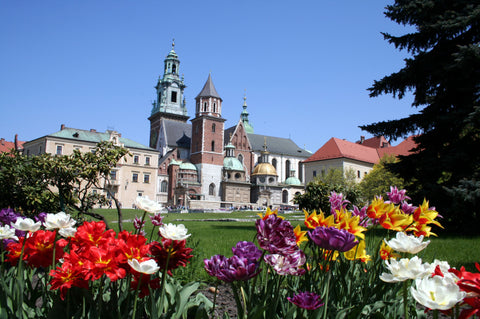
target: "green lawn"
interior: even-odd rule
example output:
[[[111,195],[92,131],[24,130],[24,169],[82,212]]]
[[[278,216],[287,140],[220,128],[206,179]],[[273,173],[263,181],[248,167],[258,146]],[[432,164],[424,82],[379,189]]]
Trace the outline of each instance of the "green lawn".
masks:
[[[164,214],[164,223],[184,224],[191,236],[188,242],[194,248],[195,260],[191,261],[197,267],[202,267],[202,260],[216,254],[231,256],[231,247],[241,240],[253,241],[256,232],[254,220],[258,217],[255,212],[234,212],[230,213],[194,213],[184,214],[174,213]],[[457,237],[442,235],[441,230],[437,229],[439,236],[429,238],[430,244],[420,255],[424,261],[430,262],[436,259],[445,260],[449,262],[451,266],[458,268],[463,265],[470,271],[475,271],[475,262],[480,262],[480,236],[474,237]],[[140,210],[127,209],[122,210],[125,230],[133,230],[132,220],[137,216],[141,217],[144,213]],[[105,215],[111,227],[117,230],[117,215],[115,210],[102,209],[96,211]],[[298,224],[303,225],[303,213],[283,215],[291,221],[294,227]],[[152,227],[147,216],[146,231],[149,237]],[[383,234],[377,232],[373,237],[375,242],[383,239]],[[231,221],[231,219],[245,219],[245,221]]]

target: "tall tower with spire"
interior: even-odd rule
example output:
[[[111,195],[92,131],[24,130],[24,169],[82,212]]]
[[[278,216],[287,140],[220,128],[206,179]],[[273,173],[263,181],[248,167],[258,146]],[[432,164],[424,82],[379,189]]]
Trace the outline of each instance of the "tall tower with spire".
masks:
[[[246,133],[253,134],[254,132],[253,126],[249,123],[249,119],[248,118],[249,114],[247,110],[246,96],[246,92],[244,95],[244,97],[243,110],[240,116],[244,126]]]
[[[185,87],[183,76],[179,76],[180,72],[179,71],[180,61],[175,51],[175,44],[172,40],[172,47],[169,53],[164,60],[164,72],[163,77],[160,77],[155,87],[156,91],[156,97],[154,102],[152,102],[152,107],[151,114],[149,118],[150,124],[150,147],[156,148],[158,135],[161,119],[167,119],[186,123],[188,118],[185,100],[183,94]]]
[[[225,119],[221,117],[222,106],[222,100],[215,88],[210,73],[202,91],[196,96],[196,111],[195,117],[192,121],[191,162],[197,166],[201,177],[200,181],[202,185],[202,192],[207,200],[220,200],[220,186],[222,174],[223,162],[224,125]]]

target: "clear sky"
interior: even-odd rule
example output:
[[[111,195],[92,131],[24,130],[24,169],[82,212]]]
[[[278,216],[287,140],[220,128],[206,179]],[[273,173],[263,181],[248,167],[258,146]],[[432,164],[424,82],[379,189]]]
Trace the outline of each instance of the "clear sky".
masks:
[[[390,119],[402,118],[415,111],[410,105],[411,99],[398,100],[389,95],[370,99],[367,89],[377,80],[401,68],[407,55],[385,41],[379,32],[388,32],[399,35],[409,31],[384,17],[384,7],[394,1],[380,0],[308,0],[302,1],[236,0],[201,1],[131,0],[60,0],[56,1],[0,0],[0,136],[12,142],[16,133],[20,140],[30,140],[58,131],[61,124],[78,129],[117,130],[124,136],[148,146],[151,103],[155,97],[155,86],[159,76],[163,74],[163,61],[170,50],[173,37],[186,85],[185,94],[189,116],[194,117],[194,98],[201,91],[210,71],[216,88],[223,101],[223,117],[227,119],[225,128],[236,125],[242,111],[243,97],[246,92],[250,123],[254,125],[255,133],[290,138],[300,146],[314,152],[333,136],[355,142],[362,135],[370,136],[359,129],[359,125]]]

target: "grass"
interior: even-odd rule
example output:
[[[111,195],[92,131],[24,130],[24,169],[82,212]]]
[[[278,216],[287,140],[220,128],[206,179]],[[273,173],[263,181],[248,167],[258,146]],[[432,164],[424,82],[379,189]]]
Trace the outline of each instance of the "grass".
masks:
[[[254,219],[258,218],[255,212],[245,212],[219,213],[194,213],[186,214],[172,213],[164,215],[164,223],[184,224],[192,235],[188,241],[194,250],[195,258],[191,260],[195,270],[189,275],[198,275],[202,278],[206,278],[203,268],[203,260],[217,254],[221,254],[228,257],[232,255],[231,248],[239,241],[253,241],[256,232]],[[458,268],[465,266],[468,271],[476,271],[475,262],[480,262],[480,236],[472,237],[466,237],[446,235],[442,235],[441,230],[436,230],[439,236],[428,238],[431,242],[427,248],[418,255],[425,261],[431,262],[435,259],[448,261],[451,266]],[[144,214],[140,210],[128,209],[122,210],[125,230],[133,231],[132,222],[136,215],[140,217]],[[103,209],[97,211],[105,216],[111,227],[118,231],[116,210]],[[290,221],[294,227],[298,224],[303,225],[303,213],[283,215]],[[374,242],[378,242],[385,236],[384,232],[375,231],[373,238]],[[149,236],[153,227],[147,217],[146,231]],[[231,219],[240,219],[240,221],[231,221]]]

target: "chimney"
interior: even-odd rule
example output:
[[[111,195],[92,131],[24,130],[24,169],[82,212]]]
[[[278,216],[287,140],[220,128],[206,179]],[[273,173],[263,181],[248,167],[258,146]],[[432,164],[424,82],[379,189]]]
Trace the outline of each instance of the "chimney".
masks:
[[[363,144],[365,140],[365,136],[361,136],[360,139],[360,144]]]
[[[14,143],[15,150],[19,151],[17,150],[19,150],[18,135],[19,134],[15,134]]]
[[[382,142],[382,148],[384,148],[388,147],[388,142]]]
[[[5,141],[5,139],[3,138],[0,139],[0,144],[2,145],[6,144],[4,143]]]
[[[61,124],[61,126],[60,130],[64,130],[65,128],[65,124]]]
[[[96,132],[96,129],[90,129],[90,132]]]

